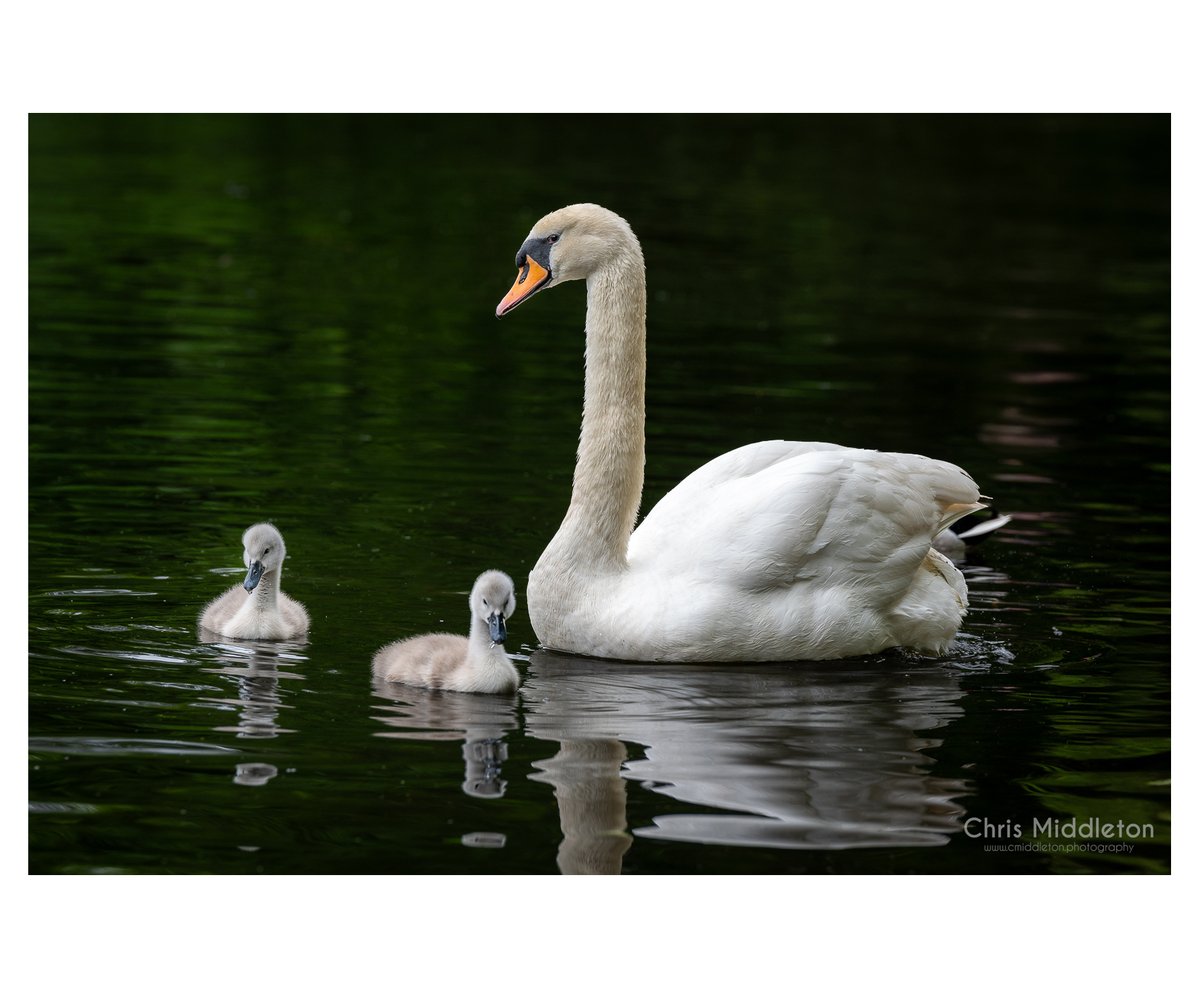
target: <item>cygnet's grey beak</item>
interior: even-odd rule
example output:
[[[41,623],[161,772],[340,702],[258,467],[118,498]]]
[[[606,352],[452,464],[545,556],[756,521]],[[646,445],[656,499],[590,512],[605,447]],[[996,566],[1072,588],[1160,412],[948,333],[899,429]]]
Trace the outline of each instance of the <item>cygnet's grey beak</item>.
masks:
[[[250,564],[243,586],[248,593],[252,592],[258,584],[264,571],[262,563],[256,560]]]
[[[495,613],[489,616],[488,621],[489,632],[492,642],[497,644],[505,642],[506,638],[506,629],[503,614]]]

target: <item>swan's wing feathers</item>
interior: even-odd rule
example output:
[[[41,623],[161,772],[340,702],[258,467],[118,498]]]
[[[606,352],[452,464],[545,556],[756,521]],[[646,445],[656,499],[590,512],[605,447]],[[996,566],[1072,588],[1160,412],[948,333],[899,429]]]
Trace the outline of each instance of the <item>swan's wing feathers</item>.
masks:
[[[914,485],[925,484],[941,509],[941,516],[938,521],[937,532],[941,531],[965,516],[987,507],[980,494],[978,486],[966,471],[956,465],[917,454],[878,454],[893,457],[902,462]]]
[[[777,574],[782,580],[792,568],[796,546],[808,546],[824,526],[826,503],[834,497],[838,485],[837,464],[827,458],[806,456],[813,448],[837,446],[777,442],[759,443],[733,450],[699,468],[663,497],[632,534],[627,555],[631,564],[650,559],[657,570],[670,569],[677,572],[716,567],[743,585],[752,586],[770,579],[765,573]],[[804,475],[800,483],[809,495],[795,501],[796,475]]]
[[[803,582],[870,585],[877,600],[904,593],[938,530],[976,503],[978,492],[972,480],[957,467],[921,456],[852,449],[821,443],[761,443],[726,454],[691,475],[656,506],[630,540],[629,563],[653,559],[655,567],[738,582],[745,590],[763,590]]]
[[[780,463],[811,452],[834,451],[844,449],[836,444],[817,442],[799,442],[772,440],[746,445],[725,453],[697,468],[661,499],[651,513],[669,513],[677,510],[686,512],[691,504],[707,490],[720,487],[730,481],[752,477]]]

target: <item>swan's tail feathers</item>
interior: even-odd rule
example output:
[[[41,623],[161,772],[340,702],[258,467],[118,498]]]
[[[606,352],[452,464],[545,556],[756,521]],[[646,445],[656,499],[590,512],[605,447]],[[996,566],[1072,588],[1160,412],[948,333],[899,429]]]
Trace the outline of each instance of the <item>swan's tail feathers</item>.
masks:
[[[971,503],[953,503],[945,505],[935,535],[940,533],[953,525],[961,519],[978,511],[986,509],[988,505],[979,500]]]
[[[971,516],[966,516],[951,524],[950,528],[961,541],[969,545],[977,544],[1012,520],[1010,515],[1001,515],[994,506],[988,505],[989,516],[982,519]]]

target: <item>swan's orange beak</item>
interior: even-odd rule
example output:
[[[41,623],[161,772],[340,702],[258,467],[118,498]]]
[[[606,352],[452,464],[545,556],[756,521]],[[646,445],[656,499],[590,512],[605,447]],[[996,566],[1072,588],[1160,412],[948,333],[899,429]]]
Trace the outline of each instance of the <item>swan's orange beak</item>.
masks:
[[[520,269],[513,286],[497,306],[496,313],[497,317],[503,316],[542,287],[547,284],[550,278],[550,272],[530,256],[526,256],[525,263]]]

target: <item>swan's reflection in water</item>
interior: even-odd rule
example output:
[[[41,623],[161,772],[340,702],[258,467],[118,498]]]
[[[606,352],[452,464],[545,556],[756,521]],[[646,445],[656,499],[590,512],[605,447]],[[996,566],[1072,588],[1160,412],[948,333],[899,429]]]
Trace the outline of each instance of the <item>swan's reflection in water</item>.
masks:
[[[957,672],[943,664],[918,664],[896,658],[761,667],[629,665],[543,652],[531,656],[530,675],[522,690],[527,730],[534,736],[561,742],[557,756],[538,764],[534,778],[554,786],[564,833],[558,861],[562,871],[618,871],[631,839],[625,831],[625,779],[706,811],[663,814],[632,831],[636,837],[730,845],[822,849],[943,844],[959,829],[963,810],[954,800],[967,789],[961,780],[939,776],[932,753],[942,742],[931,734],[963,715]],[[644,746],[645,757],[627,762],[624,741]]]
[[[560,823],[564,838],[559,847],[556,863],[563,874],[615,874],[620,872],[622,859],[634,839],[627,833],[625,784],[620,774],[620,768],[627,755],[625,745],[615,738],[582,738],[560,737],[560,752],[551,758],[532,764],[539,772],[529,777],[552,785],[559,809]]]
[[[462,756],[464,764],[463,792],[477,798],[500,798],[508,785],[502,777],[502,765],[509,755],[504,735],[518,726],[514,696],[475,694],[428,690],[377,679],[373,682],[373,695],[389,702],[385,705],[374,705],[373,719],[395,730],[375,732],[375,736],[412,740],[462,740]]]

